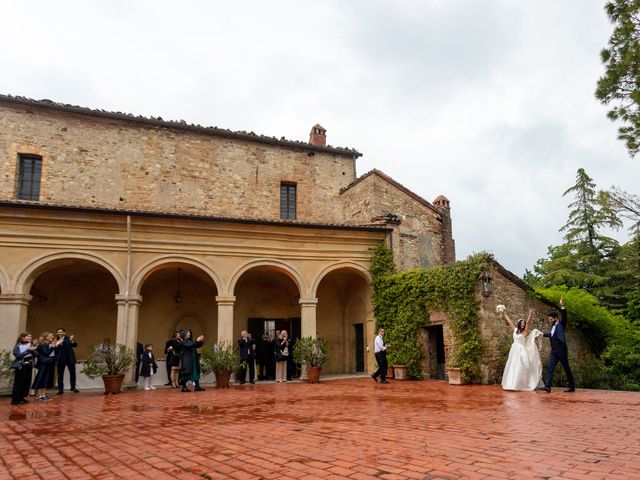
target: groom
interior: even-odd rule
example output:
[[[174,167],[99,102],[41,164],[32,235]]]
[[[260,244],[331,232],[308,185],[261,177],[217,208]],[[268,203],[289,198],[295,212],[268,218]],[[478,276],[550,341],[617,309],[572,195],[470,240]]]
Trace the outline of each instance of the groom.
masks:
[[[558,319],[558,312],[553,311],[548,314],[548,321],[552,326],[550,332],[544,333],[544,336],[550,338],[551,348],[551,352],[548,359],[547,375],[544,388],[547,393],[551,393],[551,388],[554,370],[558,362],[562,364],[570,386],[564,392],[575,392],[575,386],[574,378],[568,360],[568,351],[566,341],[565,331],[567,320],[567,314],[562,295],[559,302],[560,306],[561,319]]]

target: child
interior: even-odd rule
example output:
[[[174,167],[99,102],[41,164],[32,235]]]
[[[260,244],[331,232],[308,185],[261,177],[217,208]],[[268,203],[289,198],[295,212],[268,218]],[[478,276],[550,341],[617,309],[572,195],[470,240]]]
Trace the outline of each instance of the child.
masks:
[[[153,376],[157,372],[158,368],[152,350],[154,345],[150,344],[146,344],[144,348],[144,352],[142,356],[142,361],[141,365],[140,374],[144,379],[144,390],[152,390],[156,388],[151,385]]]

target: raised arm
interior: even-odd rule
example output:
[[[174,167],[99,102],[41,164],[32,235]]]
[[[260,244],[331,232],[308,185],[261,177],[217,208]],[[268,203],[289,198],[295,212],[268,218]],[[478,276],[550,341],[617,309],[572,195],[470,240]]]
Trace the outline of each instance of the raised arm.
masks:
[[[567,312],[564,304],[563,297],[561,296],[559,301],[560,309],[560,314],[561,318],[560,323],[561,323],[564,330],[566,330],[567,318]]]
[[[524,335],[525,337],[528,335],[530,328],[531,324],[531,320],[533,311],[534,310],[530,308],[528,312],[528,316],[526,320],[525,327]]]
[[[502,312],[504,317],[506,320],[510,328],[512,334],[515,329],[515,327],[510,318],[506,312],[506,310]]]

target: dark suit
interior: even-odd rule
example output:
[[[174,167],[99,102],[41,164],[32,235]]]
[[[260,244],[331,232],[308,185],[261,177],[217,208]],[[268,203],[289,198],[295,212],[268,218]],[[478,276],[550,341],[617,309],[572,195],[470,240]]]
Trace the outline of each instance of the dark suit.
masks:
[[[247,337],[248,338],[242,338],[238,340],[239,353],[242,364],[246,363],[249,369],[249,378],[251,383],[254,383],[255,379],[255,353],[254,348],[255,342]],[[246,372],[246,367],[241,365],[240,372],[240,377],[239,379],[241,384],[245,384]]]
[[[73,349],[77,346],[77,342],[69,340],[69,337],[65,336],[62,343],[56,347],[56,356],[58,392],[63,392],[64,388],[64,373],[65,367],[68,368],[70,377],[70,386],[71,390],[76,390],[76,368],[75,370],[76,360],[75,353]]]
[[[561,318],[554,325],[555,327],[549,332],[544,333],[544,336],[550,338],[551,348],[551,352],[548,359],[547,377],[545,383],[545,388],[551,388],[552,384],[553,376],[554,371],[558,363],[561,363],[567,376],[570,388],[575,388],[574,378],[568,360],[568,351],[565,332],[567,321],[567,312],[565,308],[561,308],[560,312]]]

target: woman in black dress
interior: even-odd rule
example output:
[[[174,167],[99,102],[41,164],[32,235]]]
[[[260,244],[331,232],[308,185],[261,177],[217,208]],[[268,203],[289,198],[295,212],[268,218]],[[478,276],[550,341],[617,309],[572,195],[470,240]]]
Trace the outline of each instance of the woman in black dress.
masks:
[[[50,332],[45,332],[40,336],[40,341],[34,353],[37,357],[37,373],[32,387],[35,391],[37,401],[47,401],[51,399],[46,394],[46,390],[49,384],[50,374],[54,367],[55,351],[55,347],[59,341],[54,343],[54,334]]]
[[[169,340],[165,349],[165,355],[166,353],[165,361],[170,371],[169,383],[175,388],[179,388],[178,379],[179,381],[180,366],[181,340],[180,332],[176,331],[173,339]]]

